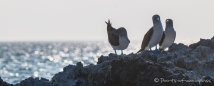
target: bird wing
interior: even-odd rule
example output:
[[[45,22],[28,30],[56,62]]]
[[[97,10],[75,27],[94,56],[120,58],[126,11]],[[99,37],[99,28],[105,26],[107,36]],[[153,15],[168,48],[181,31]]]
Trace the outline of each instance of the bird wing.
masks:
[[[165,33],[163,31],[163,33],[160,43],[159,41],[159,46],[161,46],[163,42],[165,37]]]
[[[118,30],[114,30],[112,31],[108,31],[108,39],[110,44],[116,46],[120,45],[119,44],[119,31]]]
[[[153,33],[153,27],[151,27],[148,32],[144,35],[144,38],[142,42],[141,49],[142,47],[143,51],[148,44],[150,40]]]
[[[175,30],[175,35],[173,43],[174,43],[176,36],[176,32]]]

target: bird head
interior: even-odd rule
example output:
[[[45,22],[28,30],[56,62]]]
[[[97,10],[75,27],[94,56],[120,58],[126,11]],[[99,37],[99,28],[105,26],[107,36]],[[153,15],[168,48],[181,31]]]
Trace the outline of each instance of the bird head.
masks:
[[[154,14],[152,18],[153,22],[153,23],[160,22],[160,17],[157,13],[155,16]]]
[[[166,26],[173,26],[173,22],[172,19],[166,19]]]

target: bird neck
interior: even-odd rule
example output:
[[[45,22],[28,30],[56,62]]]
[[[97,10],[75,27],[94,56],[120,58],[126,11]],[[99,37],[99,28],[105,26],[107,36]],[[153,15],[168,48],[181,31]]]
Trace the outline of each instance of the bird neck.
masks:
[[[108,25],[107,27],[107,31],[111,31],[115,29],[113,27]]]
[[[153,22],[153,25],[161,25],[161,22]]]

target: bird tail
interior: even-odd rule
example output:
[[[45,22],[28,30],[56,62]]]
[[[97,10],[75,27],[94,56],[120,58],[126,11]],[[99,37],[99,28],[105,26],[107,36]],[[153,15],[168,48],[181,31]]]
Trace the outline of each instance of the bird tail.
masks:
[[[105,22],[107,25],[107,31],[111,31],[116,29],[112,27],[112,23],[110,22],[110,18],[107,23],[105,20]]]
[[[144,49],[141,48],[137,53],[138,53],[144,50]]]

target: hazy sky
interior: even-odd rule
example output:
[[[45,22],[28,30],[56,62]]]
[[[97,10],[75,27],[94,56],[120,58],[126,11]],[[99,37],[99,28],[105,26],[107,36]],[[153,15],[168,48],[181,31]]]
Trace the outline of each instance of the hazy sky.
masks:
[[[152,25],[152,16],[155,14],[159,14],[164,28],[165,30],[165,20],[169,18],[173,19],[174,23],[174,27],[177,33],[177,37],[175,42],[182,42],[197,41],[201,38],[211,38],[214,34],[214,0],[208,0],[204,1],[200,0],[128,0],[90,0],[0,0],[0,41],[61,41],[84,40],[99,40],[103,41],[107,40],[106,25],[104,21],[111,20],[114,28],[124,27],[127,29],[129,38],[131,40],[142,40],[144,35]]]

